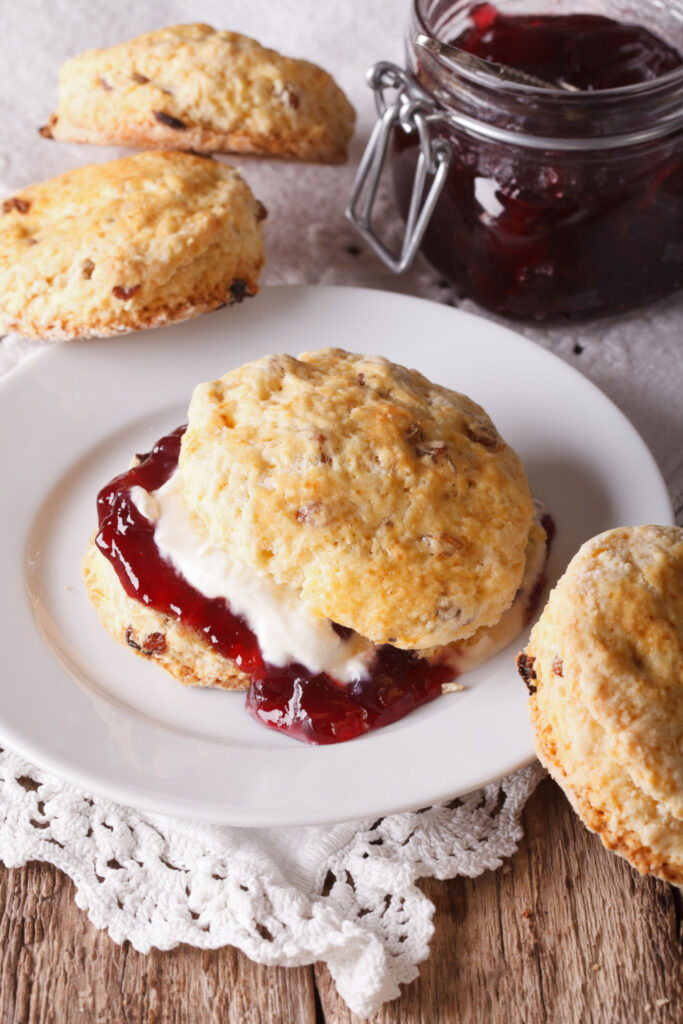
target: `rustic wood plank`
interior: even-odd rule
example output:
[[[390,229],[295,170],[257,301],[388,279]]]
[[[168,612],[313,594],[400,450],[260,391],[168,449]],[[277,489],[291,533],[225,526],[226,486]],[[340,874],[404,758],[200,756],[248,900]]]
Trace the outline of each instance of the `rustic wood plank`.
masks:
[[[530,1022],[675,1022],[683,1018],[683,983],[680,944],[673,892],[664,884],[640,878],[582,828],[557,789],[549,781],[541,787],[525,813],[526,840],[506,873],[488,874],[474,881],[428,882],[424,887],[437,906],[437,931],[428,963],[400,1000],[386,1006],[372,1018],[373,1024],[452,1024],[471,1021]],[[264,1024],[315,1024],[316,1010],[311,970],[264,969],[230,948],[207,953],[188,947],[145,957],[97,932],[73,903],[73,883],[50,866],[32,864],[21,870],[0,872],[0,1020],[6,1024],[69,1024],[73,1021],[172,1024],[189,1021]],[[321,1017],[328,1024],[348,1024],[356,1020],[340,1000],[324,967],[316,968]]]
[[[33,863],[20,870],[0,870],[0,1020],[4,1024],[141,1024],[316,1024],[316,1010],[312,968],[291,970],[258,966],[232,947],[206,952],[184,945],[168,952],[152,951],[147,957],[138,953],[127,943],[119,947],[103,932],[98,932],[75,905],[73,882],[51,866]]]
[[[548,780],[541,785],[525,811],[525,841],[507,869],[475,880],[457,879],[447,883],[424,882],[424,889],[437,906],[436,929],[429,960],[422,966],[420,978],[408,986],[400,999],[385,1006],[370,1019],[373,1024],[462,1024],[479,1020],[492,1024],[567,1024],[601,1022],[636,1024],[653,1021],[670,1024],[683,1020],[683,971],[675,903],[671,887],[651,879],[641,879],[626,863],[606,852],[597,838],[585,831],[558,789]],[[325,966],[316,966],[316,981],[326,1024],[349,1024],[356,1021],[338,997]]]

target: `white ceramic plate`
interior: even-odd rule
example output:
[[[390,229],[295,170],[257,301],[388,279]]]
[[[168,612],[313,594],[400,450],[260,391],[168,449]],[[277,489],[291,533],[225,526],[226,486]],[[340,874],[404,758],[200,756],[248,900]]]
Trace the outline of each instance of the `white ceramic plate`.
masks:
[[[243,694],[185,689],[159,668],[114,643],[99,624],[80,580],[80,559],[96,523],[95,496],[102,485],[127,467],[130,457],[182,423],[193,384],[269,352],[297,352],[329,345],[388,356],[473,397],[489,411],[502,433],[523,458],[534,493],[547,503],[558,525],[548,574],[555,580],[579,545],[591,535],[619,524],[672,521],[667,491],[652,457],[629,422],[595,387],[558,359],[502,327],[446,307],[398,295],[367,290],[300,287],[268,289],[254,300],[174,328],[50,348],[0,382],[0,477],[2,481],[0,661],[1,668],[0,739],[30,759],[86,789],[143,809],[237,825],[287,825],[331,822],[428,805],[485,784],[528,762],[534,756],[524,689],[512,659],[522,640],[464,679],[466,691],[437,699],[394,725],[347,744],[313,748],[264,729],[246,714]]]

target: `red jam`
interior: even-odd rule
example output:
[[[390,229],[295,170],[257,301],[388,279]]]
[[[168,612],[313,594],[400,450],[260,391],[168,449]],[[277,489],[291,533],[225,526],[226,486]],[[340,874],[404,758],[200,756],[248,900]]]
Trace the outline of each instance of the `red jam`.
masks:
[[[453,670],[441,665],[432,665],[413,653],[386,646],[379,647],[368,679],[342,686],[325,674],[312,674],[302,666],[294,664],[279,668],[264,662],[257,639],[243,618],[232,613],[225,599],[208,599],[188,583],[159,553],[154,538],[154,525],[140,513],[129,495],[135,485],[154,492],[170,477],[177,465],[184,426],[161,439],[136,467],[114,479],[100,491],[97,499],[99,526],[96,545],[114,567],[125,592],[133,598],[199,632],[218,654],[234,661],[252,679],[246,702],[249,713],[264,725],[310,743],[325,744],[345,741],[400,719],[415,708],[438,697],[443,683],[453,678]]]
[[[441,121],[432,131],[451,142],[452,158],[445,186],[423,239],[422,252],[459,293],[502,315],[528,320],[578,318],[615,313],[638,306],[683,287],[683,146],[680,130],[643,143],[587,151],[535,148],[512,142],[488,140]],[[476,55],[552,81],[563,81],[589,92],[578,98],[576,93],[522,103],[501,87],[488,91],[476,117],[502,128],[547,137],[550,109],[563,111],[551,124],[559,137],[578,130],[571,125],[574,111],[593,125],[589,135],[613,133],[614,118],[631,117],[630,128],[616,128],[616,135],[654,127],[650,114],[637,114],[645,100],[607,99],[606,89],[650,82],[683,65],[681,54],[645,28],[595,15],[507,15],[487,3],[472,8],[469,26],[451,42]],[[398,130],[395,141],[395,180],[399,204],[404,214],[408,209],[416,159],[416,138]],[[416,52],[416,78],[431,96],[444,91],[433,76],[428,57]],[[457,110],[463,102],[455,86],[448,102]]]
[[[599,90],[627,86],[654,79],[680,66],[682,62],[681,55],[646,29],[637,25],[621,24],[608,17],[589,14],[559,15],[506,15],[487,2],[475,7],[471,13],[472,26],[453,40],[453,44],[481,58],[516,68],[549,82],[564,82],[583,90]]]

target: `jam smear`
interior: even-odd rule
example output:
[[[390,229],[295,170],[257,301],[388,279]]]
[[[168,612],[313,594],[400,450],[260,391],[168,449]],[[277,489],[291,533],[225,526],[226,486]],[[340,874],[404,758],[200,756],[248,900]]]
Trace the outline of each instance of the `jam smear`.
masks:
[[[232,613],[225,599],[208,599],[193,587],[159,553],[154,538],[154,524],[141,514],[129,496],[135,485],[151,492],[161,487],[176,469],[184,426],[160,439],[138,465],[114,479],[100,491],[97,499],[99,530],[96,540],[98,548],[112,564],[127,595],[199,632],[217,653],[232,660],[252,679],[245,706],[253,717],[266,726],[310,743],[323,744],[342,742],[398,720],[417,707],[438,697],[443,683],[453,678],[453,670],[443,665],[432,665],[412,652],[380,645],[368,678],[343,686],[324,673],[314,674],[297,664],[277,668],[264,661],[256,638],[242,617]]]
[[[605,16],[589,14],[541,15],[506,15],[488,2],[474,7],[471,14],[472,25],[452,41],[455,45],[479,57],[515,68],[550,82],[564,82],[580,89],[592,91],[626,86],[652,80],[680,66],[682,61],[681,55],[653,33],[641,26],[621,23]]]
[[[503,141],[487,141],[445,124],[433,130],[449,142],[453,154],[444,187],[421,244],[422,252],[458,293],[501,315],[522,320],[575,320],[618,313],[644,304],[683,287],[683,165],[680,134],[611,150],[577,151],[537,150]],[[487,2],[474,7],[468,27],[450,42],[474,54],[552,81],[563,81],[589,92],[588,100],[568,92],[566,103],[595,104],[608,88],[646,83],[683,66],[683,55],[645,28],[596,15],[508,15]],[[393,173],[400,211],[407,217],[419,149],[416,138],[400,130],[395,133]],[[502,128],[534,134],[538,114],[530,101],[524,123],[517,104],[510,105],[509,117],[502,91],[494,120]],[[426,63],[417,65],[416,80],[430,93],[437,94],[439,86]],[[603,132],[610,133],[607,113]]]
[[[244,672],[262,671],[263,660],[253,634],[242,617],[232,614],[223,599],[207,599],[185,581],[170,564],[159,555],[154,538],[154,524],[141,514],[129,496],[131,488],[139,486],[150,492],[159,488],[170,477],[177,465],[184,427],[162,438],[136,467],[117,477],[101,490],[97,499],[99,527],[96,544],[113,565],[125,591],[129,596],[158,611],[167,614],[200,633],[221,654],[235,661]]]

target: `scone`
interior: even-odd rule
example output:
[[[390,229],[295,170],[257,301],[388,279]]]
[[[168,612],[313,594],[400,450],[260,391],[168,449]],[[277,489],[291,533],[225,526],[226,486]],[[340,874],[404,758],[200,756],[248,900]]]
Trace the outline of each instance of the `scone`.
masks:
[[[486,413],[471,400],[392,363],[328,349],[298,357],[272,355],[194,389],[180,460],[186,499],[214,542],[256,569],[295,589],[314,611],[381,644],[417,649],[462,639],[497,621],[512,601],[521,579],[533,508],[526,477],[519,458],[501,438]]]
[[[248,708],[262,723],[314,742],[338,742],[392,721],[442,692],[457,676],[508,644],[529,621],[542,579],[548,539],[531,500],[523,467],[484,411],[471,400],[384,359],[328,349],[299,356],[269,356],[194,389],[187,426],[167,436],[99,494],[99,530],[84,558],[85,585],[104,625],[114,637],[191,684],[249,688]]]
[[[0,218],[0,332],[14,331],[26,337],[61,339],[112,335],[184,320],[255,293],[264,259],[261,222],[266,212],[236,171],[210,159],[179,152],[148,152],[112,162],[82,167],[26,189],[4,201]]]
[[[344,162],[355,119],[353,108],[329,74],[310,62],[283,57],[250,38],[203,24],[171,26],[112,47],[91,50],[65,62],[60,71],[58,107],[41,133],[48,137],[79,142],[261,155],[324,163]]]
[[[567,793],[586,824],[600,835],[605,845],[628,858],[638,869],[683,885],[683,599],[683,530],[677,527],[647,526],[616,529],[592,539],[580,549],[552,594],[518,664],[531,693],[529,702],[539,757]]]

